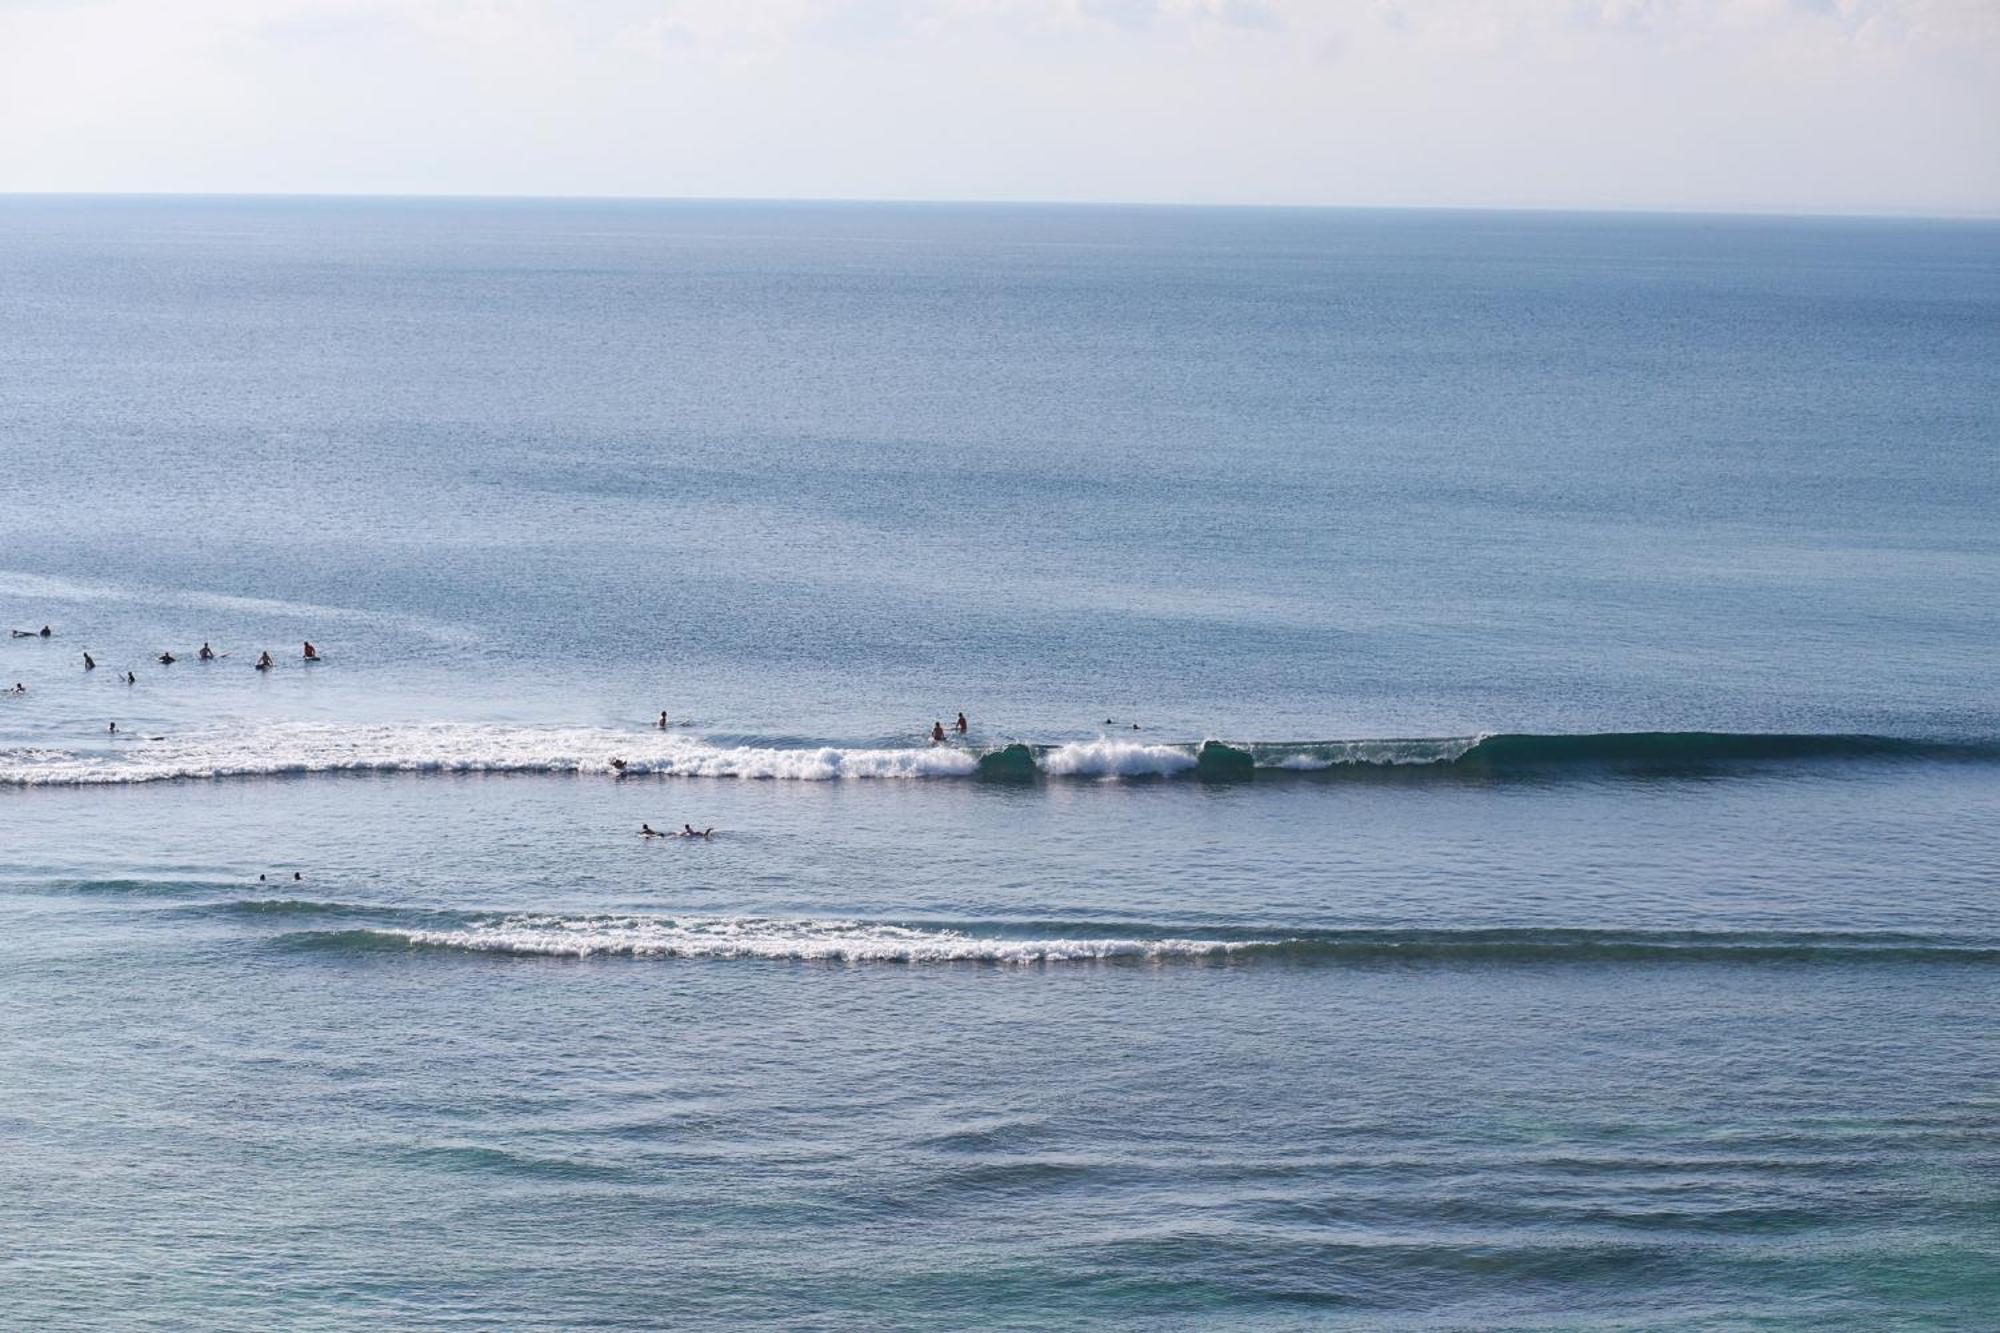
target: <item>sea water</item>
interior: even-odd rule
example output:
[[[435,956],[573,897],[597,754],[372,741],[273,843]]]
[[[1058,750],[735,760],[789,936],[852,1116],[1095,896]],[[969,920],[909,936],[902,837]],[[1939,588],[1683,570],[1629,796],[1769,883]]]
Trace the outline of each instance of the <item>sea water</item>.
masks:
[[[2000,226],[1917,222],[1003,207],[53,198],[0,200],[0,628],[54,633],[1,641],[0,786],[0,1299],[7,1325],[74,1328],[1173,1326],[1424,1328],[1982,1327],[2000,1303],[2000,1045]]]

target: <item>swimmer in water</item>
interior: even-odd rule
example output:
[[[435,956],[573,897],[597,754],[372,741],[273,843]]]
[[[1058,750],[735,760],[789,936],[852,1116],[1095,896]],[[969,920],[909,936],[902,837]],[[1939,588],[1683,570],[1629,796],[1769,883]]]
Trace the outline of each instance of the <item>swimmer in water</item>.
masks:
[[[125,683],[132,685],[136,685],[136,674],[128,670],[125,674]]]
[[[47,638],[52,637],[53,630],[50,626],[45,624],[39,632],[39,637]]]
[[[111,721],[108,725],[108,732],[111,734],[116,734],[118,729],[117,723],[115,721]]]
[[[712,826],[700,831],[693,830],[690,824],[684,823],[683,830],[679,836],[690,838],[709,838],[713,832]]]
[[[162,652],[157,659],[161,664],[172,664],[177,660],[170,652]]]
[[[303,659],[309,661],[315,661],[320,660],[318,652],[314,645],[307,641],[303,642]]]
[[[619,757],[614,757],[609,760],[609,766],[622,775],[627,766],[627,761]]]
[[[206,661],[210,661],[214,660],[216,655],[213,652],[208,642],[204,641],[199,651],[198,656],[199,660]]]
[[[18,682],[12,687],[10,693],[21,695],[27,693],[27,688],[24,683]]]
[[[642,822],[640,833],[642,837],[650,838],[667,836],[660,831],[652,829],[649,823]]]
[[[662,729],[667,729],[670,725],[666,711],[662,710],[656,724],[657,728]]]
[[[262,671],[272,669],[275,664],[267,650],[261,654],[259,659],[255,665],[255,669]]]
[[[933,744],[941,744],[946,740],[944,729],[941,721],[935,721],[931,733],[931,740]]]
[[[83,662],[85,670],[94,670],[97,665],[91,655],[87,651],[83,653]]]
[[[968,730],[968,722],[965,714],[961,710],[957,715],[956,724],[955,724],[957,732],[962,735],[966,734]]]

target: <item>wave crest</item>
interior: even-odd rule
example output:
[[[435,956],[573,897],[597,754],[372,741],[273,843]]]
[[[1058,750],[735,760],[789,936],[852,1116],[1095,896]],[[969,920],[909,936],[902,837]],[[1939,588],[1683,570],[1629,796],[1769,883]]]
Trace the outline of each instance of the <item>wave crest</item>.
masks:
[[[463,915],[426,913],[413,919],[386,912],[382,921],[364,928],[303,932],[284,937],[293,947],[337,952],[428,951],[562,958],[752,959],[852,963],[948,963],[1043,964],[1121,961],[1276,961],[1304,965],[1455,965],[1470,966],[1640,964],[1667,965],[2000,964],[2000,939],[1885,932],[1667,930],[1546,927],[1429,929],[1409,928],[1291,929],[1279,927],[1164,927],[1125,923],[900,923],[843,919],[530,913]],[[347,914],[344,910],[299,912],[301,916]],[[290,904],[258,905],[260,911],[284,911]]]
[[[719,743],[684,734],[585,727],[528,727],[469,724],[353,725],[262,722],[195,732],[94,750],[35,745],[0,748],[0,786],[84,785],[339,773],[463,773],[655,776],[791,780],[975,778],[1001,782],[1072,778],[1238,781],[1288,776],[1342,779],[1443,777],[1483,781],[1575,775],[1677,775],[1838,762],[2000,762],[2000,741],[1927,741],[1883,736],[1688,732],[1494,735],[1369,740],[1189,743],[1112,738],[979,749],[951,745],[867,746]]]

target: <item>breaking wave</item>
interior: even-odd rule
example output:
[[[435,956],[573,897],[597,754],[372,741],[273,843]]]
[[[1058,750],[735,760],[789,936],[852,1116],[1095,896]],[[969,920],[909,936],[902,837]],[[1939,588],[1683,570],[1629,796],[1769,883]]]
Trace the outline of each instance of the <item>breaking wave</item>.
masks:
[[[1466,965],[1636,963],[1763,964],[1924,963],[2000,965],[2000,939],[1893,932],[1622,930],[1578,928],[1415,929],[1402,928],[1316,929],[1147,926],[1130,923],[900,923],[839,919],[548,913],[412,914],[409,920],[378,910],[378,924],[343,929],[299,931],[280,937],[292,949],[333,953],[436,952],[558,958],[688,959],[921,964],[1049,964],[1103,962],[1243,962],[1266,960],[1306,965]],[[301,917],[348,916],[350,909],[299,911]]]
[[[1567,774],[1677,775],[1834,762],[2000,762],[2000,742],[1924,740],[1881,736],[1688,732],[1480,735],[1455,737],[1276,742],[1172,742],[1111,738],[991,747],[721,743],[683,734],[577,727],[515,727],[469,724],[355,725],[267,723],[184,733],[97,750],[36,746],[0,748],[0,786],[84,785],[346,773],[514,773],[796,780],[973,778],[1004,783],[1073,778],[1238,781],[1284,777],[1371,778],[1547,779]]]

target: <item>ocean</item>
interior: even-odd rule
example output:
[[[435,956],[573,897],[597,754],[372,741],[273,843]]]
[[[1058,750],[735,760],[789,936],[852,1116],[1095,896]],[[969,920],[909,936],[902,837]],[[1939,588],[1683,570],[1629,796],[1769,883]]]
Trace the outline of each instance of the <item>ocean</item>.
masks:
[[[66,1329],[1201,1327],[1471,1329],[1990,1328],[2000,1294],[2000,224],[1818,219],[846,204],[19,197],[0,199],[0,629],[0,805],[0,1323]]]

